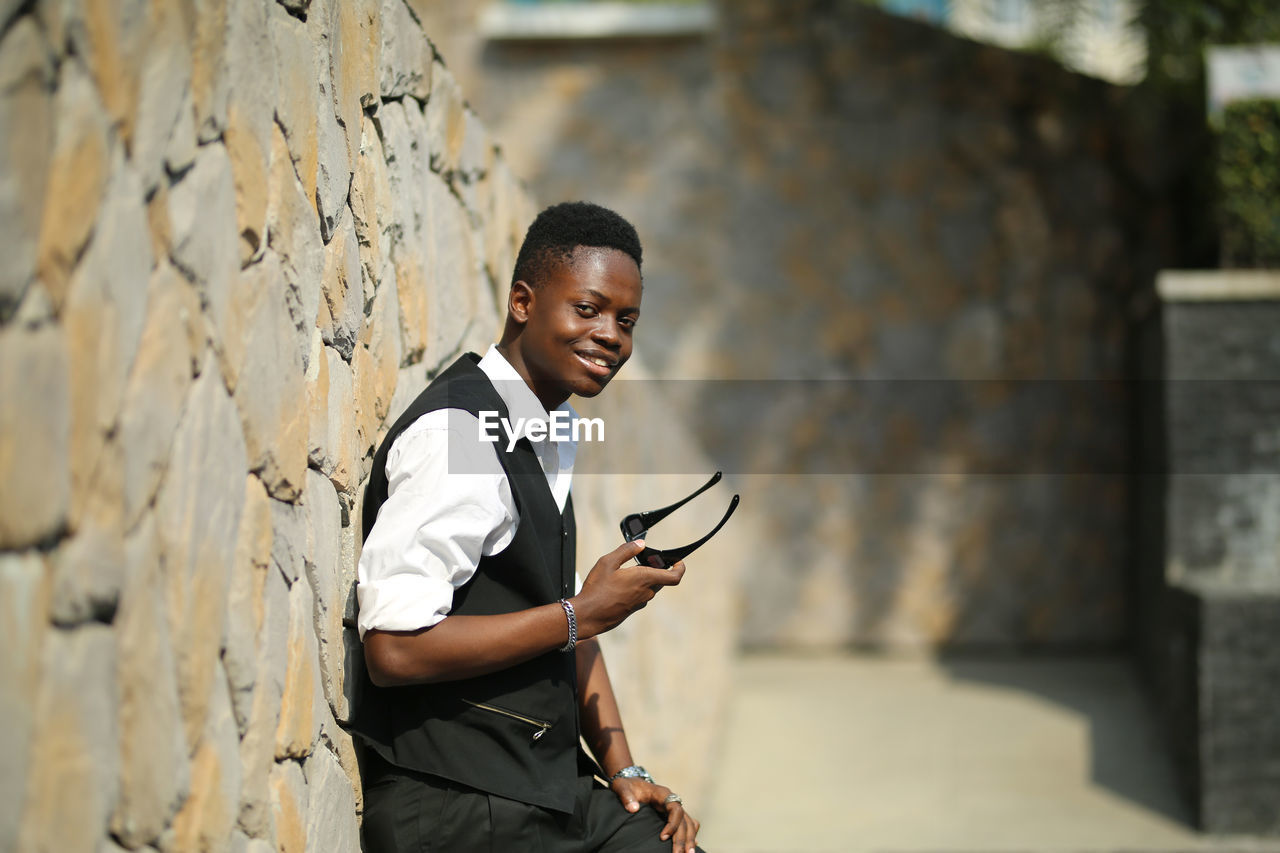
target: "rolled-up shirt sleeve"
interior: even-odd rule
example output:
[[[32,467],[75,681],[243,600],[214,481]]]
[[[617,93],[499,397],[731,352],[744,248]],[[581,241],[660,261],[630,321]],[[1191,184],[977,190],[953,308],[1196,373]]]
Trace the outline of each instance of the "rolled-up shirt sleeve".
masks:
[[[363,546],[357,570],[358,628],[361,640],[369,629],[408,631],[434,626],[449,614],[454,591],[471,579],[482,556],[500,552],[512,540],[518,520],[508,481],[491,446],[479,444],[476,418],[459,410],[440,410],[427,414],[398,437],[387,455],[388,495]]]

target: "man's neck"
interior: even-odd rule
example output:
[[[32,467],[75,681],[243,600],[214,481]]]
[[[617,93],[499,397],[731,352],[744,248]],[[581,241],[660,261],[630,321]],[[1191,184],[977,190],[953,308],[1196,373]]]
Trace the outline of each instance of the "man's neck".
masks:
[[[550,392],[545,388],[541,388],[532,379],[518,347],[505,341],[496,345],[496,349],[507,361],[532,391],[547,412],[552,412],[568,400],[568,395],[557,392]]]

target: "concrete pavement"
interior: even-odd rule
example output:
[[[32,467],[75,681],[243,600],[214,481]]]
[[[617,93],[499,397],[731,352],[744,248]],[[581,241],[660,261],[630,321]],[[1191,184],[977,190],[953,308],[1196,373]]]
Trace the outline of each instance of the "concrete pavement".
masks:
[[[814,853],[986,851],[1043,851],[1049,853],[1189,851],[1280,853],[1280,840],[1205,839],[1192,829],[1136,684],[1125,662],[1116,658],[1013,658],[946,661],[858,656],[795,657],[750,655],[738,663],[735,695],[715,773],[716,785],[699,839],[710,853]]]

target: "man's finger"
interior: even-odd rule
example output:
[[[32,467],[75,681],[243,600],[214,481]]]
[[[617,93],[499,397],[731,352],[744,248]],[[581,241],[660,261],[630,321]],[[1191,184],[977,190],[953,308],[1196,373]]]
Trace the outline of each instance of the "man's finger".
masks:
[[[625,542],[613,551],[607,556],[608,560],[616,569],[629,560],[634,558],[644,550],[645,544],[643,539],[639,539],[629,542]]]
[[[665,804],[668,819],[666,824],[660,834],[660,839],[664,841],[671,839],[677,828],[680,827],[683,821],[683,810],[680,803],[675,802]]]
[[[674,569],[654,569],[646,567],[639,567],[639,570],[645,571],[644,582],[651,586],[671,586],[679,584],[684,574],[683,568],[678,571]]]

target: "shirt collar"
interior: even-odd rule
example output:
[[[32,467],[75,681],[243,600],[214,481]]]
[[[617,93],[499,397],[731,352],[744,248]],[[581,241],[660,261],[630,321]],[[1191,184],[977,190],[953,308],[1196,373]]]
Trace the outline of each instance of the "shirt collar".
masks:
[[[490,380],[508,409],[512,422],[519,418],[545,420],[550,416],[533,391],[510,363],[494,345],[490,345],[489,349],[481,359],[478,365]],[[555,409],[567,413],[571,419],[577,419],[577,413],[567,400]]]

